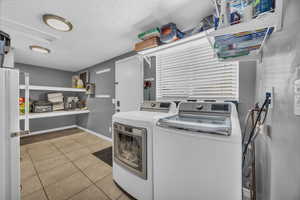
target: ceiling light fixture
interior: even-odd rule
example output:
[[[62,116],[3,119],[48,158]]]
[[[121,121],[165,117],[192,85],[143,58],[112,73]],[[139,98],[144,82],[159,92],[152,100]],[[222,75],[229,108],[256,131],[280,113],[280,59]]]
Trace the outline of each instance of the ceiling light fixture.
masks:
[[[47,14],[43,15],[43,20],[45,24],[54,29],[65,32],[71,31],[73,29],[73,25],[69,21],[62,17],[50,14]]]
[[[35,45],[32,45],[28,47],[33,51],[44,54],[46,54],[50,53],[50,50],[46,48],[39,46]]]

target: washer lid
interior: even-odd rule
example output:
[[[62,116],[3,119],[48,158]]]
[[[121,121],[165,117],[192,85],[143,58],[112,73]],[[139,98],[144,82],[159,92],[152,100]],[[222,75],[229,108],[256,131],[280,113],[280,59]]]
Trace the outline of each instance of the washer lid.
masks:
[[[206,133],[223,135],[228,136],[231,134],[231,124],[230,117],[224,116],[196,115],[198,116],[192,115],[177,115],[175,116],[167,117],[159,120],[157,124],[160,126],[165,127],[178,129],[190,131],[196,133]]]

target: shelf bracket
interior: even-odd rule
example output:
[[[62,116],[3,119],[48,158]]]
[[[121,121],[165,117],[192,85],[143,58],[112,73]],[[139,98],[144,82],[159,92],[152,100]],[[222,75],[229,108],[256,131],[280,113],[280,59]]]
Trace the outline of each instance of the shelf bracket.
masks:
[[[142,63],[144,67],[144,62],[145,60],[148,65],[151,70],[152,65],[151,64],[151,57],[150,56],[142,55],[143,56],[139,56],[140,62],[142,62]]]
[[[205,37],[208,41],[213,51],[214,57],[217,57],[217,54],[214,47],[214,42],[213,42],[208,34],[208,32],[206,29],[205,34],[206,37]]]
[[[151,65],[151,57],[147,56],[144,56],[145,61],[146,61],[149,66],[149,68],[153,67]]]
[[[259,56],[259,63],[262,63],[263,55],[263,50],[264,44],[265,44],[267,39],[268,39],[270,29],[272,28],[270,27],[268,27],[268,28],[265,35],[260,47],[258,52]]]

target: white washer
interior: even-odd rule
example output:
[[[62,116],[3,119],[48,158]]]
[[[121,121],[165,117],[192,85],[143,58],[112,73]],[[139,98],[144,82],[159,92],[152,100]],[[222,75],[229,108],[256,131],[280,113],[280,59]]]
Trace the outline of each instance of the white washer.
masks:
[[[159,118],[175,115],[177,112],[175,104],[170,102],[144,102],[140,111],[134,111],[117,113],[113,117],[113,179],[119,186],[136,199],[143,200],[153,200],[153,131],[155,124]]]
[[[242,200],[242,151],[241,132],[237,112],[233,103],[181,103],[179,106],[179,114],[175,116],[161,119],[157,122],[154,133],[154,156],[154,200],[165,200],[169,199],[176,200],[181,200],[185,199],[192,200]]]

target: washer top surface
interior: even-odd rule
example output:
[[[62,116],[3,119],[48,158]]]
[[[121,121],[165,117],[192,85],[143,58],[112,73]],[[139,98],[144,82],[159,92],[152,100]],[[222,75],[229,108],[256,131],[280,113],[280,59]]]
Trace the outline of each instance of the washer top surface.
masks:
[[[210,103],[201,102],[197,103],[184,103],[180,104],[179,108],[179,112],[176,116],[163,117],[158,120],[157,124],[160,128],[165,129],[169,129],[169,131],[177,134],[178,133],[188,136],[192,136],[202,138],[206,138],[219,140],[233,142],[241,142],[241,132],[239,123],[238,116],[235,106],[231,103]]]
[[[174,102],[166,102],[150,101],[146,101],[144,102],[143,102],[140,108],[140,110],[136,111],[120,112],[113,115],[113,119],[114,121],[121,120],[127,120],[144,122],[148,122],[155,123],[158,119],[164,117],[168,117],[177,114],[177,111],[176,106]]]
[[[175,113],[164,113],[158,112],[140,111],[131,111],[127,112],[123,112],[117,113],[113,116],[113,120],[123,119],[128,120],[139,121],[155,123],[158,119],[165,117],[169,117],[170,116],[175,115]]]

